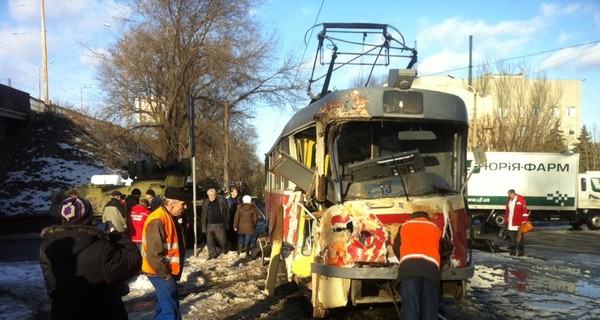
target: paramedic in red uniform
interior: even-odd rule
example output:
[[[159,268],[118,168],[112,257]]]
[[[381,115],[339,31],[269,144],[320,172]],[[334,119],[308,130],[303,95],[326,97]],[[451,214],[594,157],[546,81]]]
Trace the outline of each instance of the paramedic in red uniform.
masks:
[[[399,260],[399,267],[396,288],[402,298],[402,320],[425,319],[437,320],[440,295],[440,241],[442,237],[442,232],[438,226],[432,222],[428,212],[418,211],[412,214],[409,220],[400,227],[394,246],[394,251]]]
[[[510,189],[508,192],[508,197],[506,206],[506,210],[504,222],[504,227],[507,230],[512,243],[510,247],[510,255],[514,256],[516,253],[519,257],[524,255],[524,235],[521,235],[520,239],[517,243],[519,227],[529,219],[529,215],[525,198],[518,194],[516,194],[514,189]]]

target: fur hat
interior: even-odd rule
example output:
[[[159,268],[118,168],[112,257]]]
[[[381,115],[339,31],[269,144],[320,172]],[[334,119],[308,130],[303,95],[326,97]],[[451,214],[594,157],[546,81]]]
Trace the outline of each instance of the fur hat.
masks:
[[[242,198],[243,203],[251,203],[252,198],[250,197],[252,196],[246,195]]]
[[[189,193],[185,192],[182,188],[176,187],[166,187],[165,189],[165,193],[164,197],[168,199],[170,199],[182,201],[186,201],[191,200],[191,197]]]
[[[60,217],[63,224],[69,224],[90,225],[92,221],[93,213],[93,209],[90,203],[85,199],[77,197],[71,197],[62,201],[60,209]]]

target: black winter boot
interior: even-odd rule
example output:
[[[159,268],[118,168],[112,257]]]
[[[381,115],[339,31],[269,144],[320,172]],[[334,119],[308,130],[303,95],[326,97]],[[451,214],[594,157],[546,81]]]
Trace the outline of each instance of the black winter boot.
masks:
[[[237,252],[239,256],[240,255],[244,252],[244,246],[242,244],[238,244],[238,248]]]

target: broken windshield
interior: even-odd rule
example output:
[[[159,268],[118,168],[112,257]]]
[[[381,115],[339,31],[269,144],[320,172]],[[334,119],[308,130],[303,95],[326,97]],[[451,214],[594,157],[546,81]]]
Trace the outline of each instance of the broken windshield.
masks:
[[[409,195],[423,195],[452,192],[457,189],[450,186],[456,174],[452,160],[455,155],[456,140],[460,136],[456,131],[456,125],[440,123],[427,123],[417,124],[413,122],[382,121],[378,122],[354,122],[346,123],[341,127],[336,142],[338,171],[345,187],[344,199],[370,199],[384,197],[393,197]]]

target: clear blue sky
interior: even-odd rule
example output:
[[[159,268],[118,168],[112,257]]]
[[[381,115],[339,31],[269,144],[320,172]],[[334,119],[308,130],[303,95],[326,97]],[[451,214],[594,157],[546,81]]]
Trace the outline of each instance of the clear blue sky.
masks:
[[[547,72],[548,78],[585,80],[582,84],[582,122],[589,127],[600,124],[600,9],[600,1],[591,0],[569,1],[506,0],[502,1],[448,0],[429,1],[287,0],[268,0],[248,14],[256,15],[268,32],[276,31],[280,39],[280,45],[273,49],[283,54],[288,51],[305,52],[304,36],[308,28],[316,23],[329,22],[365,22],[390,24],[400,30],[410,46],[416,44],[419,54],[418,72],[421,76],[450,73],[456,77],[468,77],[468,35],[474,36],[473,65],[477,66],[486,59],[497,60],[527,57],[510,61],[526,62],[535,69],[541,68]],[[94,62],[83,43],[98,51],[112,41],[112,34],[118,32],[116,20],[127,15],[128,10],[118,0],[45,0],[50,84],[50,100],[70,103],[74,106],[87,108],[100,103],[97,93]],[[6,85],[10,81],[12,86],[38,97],[39,69],[41,62],[40,1],[32,0],[0,0],[0,82]],[[262,156],[269,148],[292,113],[289,108],[275,112],[271,109],[259,108],[256,123],[260,139],[258,154]],[[306,50],[306,59],[313,59],[315,45],[314,36]]]

